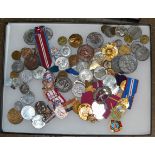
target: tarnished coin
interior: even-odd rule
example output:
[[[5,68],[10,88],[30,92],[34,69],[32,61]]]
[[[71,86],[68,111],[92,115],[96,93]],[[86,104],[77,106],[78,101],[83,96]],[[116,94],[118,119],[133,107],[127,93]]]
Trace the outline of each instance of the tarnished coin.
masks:
[[[115,34],[114,29],[113,27],[105,25],[104,24],[101,28],[102,33],[103,33],[108,37],[114,37]]]
[[[93,58],[94,54],[94,49],[90,46],[86,44],[81,46],[78,48],[77,54],[79,59],[83,61],[89,61]]]
[[[25,48],[27,47],[21,49],[21,55],[24,59],[32,54],[33,54],[33,53],[31,48]]]
[[[22,115],[21,117],[20,111],[19,111],[14,108],[13,108],[9,110],[7,116],[9,122],[13,124],[20,124],[23,120]]]
[[[24,34],[23,38],[26,44],[27,43],[29,45],[35,45],[35,34],[34,29],[31,29],[27,30]]]
[[[34,78],[38,80],[43,79],[44,73],[45,75],[46,69],[44,67],[40,66],[38,68],[32,71],[32,74]]]
[[[21,111],[21,116],[26,120],[31,120],[35,115],[35,109],[31,106],[24,106]]]
[[[29,70],[25,70],[20,73],[20,77],[23,82],[27,83],[31,81],[33,77],[32,72]]]
[[[119,66],[119,60],[121,56],[116,56],[113,60],[112,58],[111,65],[112,69],[117,73],[121,73],[122,72]]]
[[[10,72],[10,78],[18,78],[19,77],[19,73],[18,73],[14,71]]]
[[[125,36],[128,32],[127,28],[124,26],[119,26],[117,27],[116,27],[115,31],[116,35],[121,37]]]
[[[105,60],[102,64],[102,66],[106,69],[111,68],[111,61]]]
[[[69,37],[68,41],[70,45],[71,46],[75,48],[76,48],[82,45],[83,41],[83,39],[81,35],[79,34],[73,34]]]
[[[67,58],[65,57],[59,57],[57,60],[56,58],[55,65],[59,67],[59,70],[67,70],[65,69],[69,68],[69,62]]]
[[[125,35],[124,37],[124,41],[127,43],[131,43],[133,40],[132,36],[128,35]]]
[[[41,115],[37,115],[33,117],[32,120],[32,124],[36,129],[40,129],[44,127],[45,126],[45,122],[43,120],[43,116]]]
[[[48,71],[46,71],[43,76],[43,81],[52,82],[54,83],[55,82],[55,78],[54,74]]]
[[[118,47],[122,46],[123,43],[121,39],[118,39],[113,42],[115,42],[117,47],[120,48]]]
[[[130,55],[124,55],[120,57],[119,62],[119,66],[122,71],[127,74],[134,72],[137,68],[138,64],[138,62],[136,58],[134,56]]]
[[[83,83],[79,81],[75,81],[73,87],[72,86],[72,91],[73,95],[77,97],[81,97],[83,95],[81,94],[85,92],[85,87],[84,83]]]
[[[92,47],[94,48],[98,48],[102,46],[104,41],[103,37],[100,33],[96,32],[93,32],[89,34],[86,39],[86,43]]]
[[[144,61],[148,59],[150,54],[150,53],[149,49],[143,46],[141,47],[140,47],[135,51],[135,55],[138,60],[140,61]]]
[[[117,132],[121,131],[122,127],[122,125],[121,121],[115,120],[111,120],[110,125],[110,130],[113,132]]]
[[[46,35],[49,41],[53,36],[53,32],[51,28],[47,27],[45,29]]]
[[[76,68],[78,72],[80,72],[85,69],[88,69],[89,67],[89,63],[87,62],[81,61],[80,60],[77,64]]]
[[[102,81],[104,86],[108,86],[110,88],[116,84],[116,78],[114,76],[110,75],[105,75],[103,80]]]
[[[44,114],[46,111],[47,107],[44,101],[39,101],[35,103],[35,110],[37,114]]]
[[[123,45],[119,47],[119,55],[123,55],[130,54],[131,53],[131,49],[130,48],[128,45]]]
[[[60,71],[57,76],[57,78],[62,77],[68,77],[68,75],[66,71]]]
[[[56,88],[58,88],[60,92],[68,92],[71,88],[72,90],[72,81],[67,77],[59,77],[58,79],[57,77],[55,84]]]
[[[131,49],[134,54],[135,52],[138,48],[139,48],[143,46],[143,44],[142,44],[138,41],[134,41],[131,45]]]
[[[75,53],[75,55],[72,55],[68,58],[70,67],[76,66],[78,62],[78,57]]]
[[[99,80],[103,80],[104,76],[106,75],[106,71],[104,67],[97,67],[94,71],[94,77]]]
[[[25,94],[29,92],[29,88],[28,84],[24,83],[19,87],[20,92],[23,94]]]
[[[17,87],[21,86],[22,82],[20,78],[13,78],[12,81],[12,86],[16,88]]]
[[[70,47],[68,45],[64,45],[64,47],[63,45],[60,51],[61,55],[65,57],[68,57],[71,53],[72,52]]]
[[[128,30],[128,35],[130,35],[133,39],[134,40],[139,39],[141,37],[142,33],[142,31],[140,27],[136,26],[130,26]]]
[[[22,61],[20,60],[15,61],[12,65],[12,71],[17,72],[17,73],[23,71],[24,69],[24,65]]]
[[[35,98],[34,94],[30,91],[28,93],[21,97],[20,102],[21,100],[22,104],[26,105],[30,105],[30,104],[34,103],[35,99]]]
[[[86,69],[82,70],[79,74],[79,79],[84,82],[87,80],[88,82],[92,80],[93,79],[93,75],[91,71],[89,69]]]
[[[58,44],[62,46],[66,44],[67,44],[67,38],[64,36],[62,36],[58,38]]]
[[[64,119],[68,114],[65,109],[62,105],[60,105],[56,107],[54,111],[55,115],[60,119]]]
[[[16,101],[14,104],[14,108],[19,111],[21,111],[22,107],[23,109],[23,105],[20,101]]]
[[[39,66],[38,56],[36,54],[32,54],[28,56],[27,56],[24,61],[24,64],[26,68],[30,70],[34,70],[38,68]]]
[[[19,60],[21,57],[21,52],[16,50],[16,52],[15,50],[12,54],[12,59],[17,60]]]
[[[149,41],[149,36],[145,35],[142,35],[140,38],[140,42],[143,44],[147,44]]]

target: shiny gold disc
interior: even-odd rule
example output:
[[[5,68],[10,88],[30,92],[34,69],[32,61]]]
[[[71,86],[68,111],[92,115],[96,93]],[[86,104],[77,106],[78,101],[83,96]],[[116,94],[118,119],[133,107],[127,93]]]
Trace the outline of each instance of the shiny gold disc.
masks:
[[[83,41],[83,39],[81,35],[79,34],[73,34],[69,37],[68,41],[70,45],[71,46],[75,48],[80,47],[78,46],[82,45]]]
[[[64,36],[62,36],[58,38],[58,44],[62,46],[66,44],[67,44],[67,38]]]
[[[119,54],[122,55],[130,54],[131,52],[131,50],[129,46],[127,45],[124,45],[120,46],[119,50]]]
[[[21,57],[21,52],[19,51],[14,51],[12,54],[12,59],[17,60],[19,60]]]
[[[146,35],[142,35],[140,38],[140,42],[143,44],[147,44],[149,41],[149,37]]]

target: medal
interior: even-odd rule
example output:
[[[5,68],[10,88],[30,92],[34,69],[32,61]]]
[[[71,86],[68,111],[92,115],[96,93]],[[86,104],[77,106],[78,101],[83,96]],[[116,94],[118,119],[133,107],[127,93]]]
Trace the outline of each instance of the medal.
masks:
[[[45,122],[43,122],[43,116],[41,115],[37,115],[33,117],[32,120],[32,124],[36,129],[40,129],[44,127],[45,126]]]
[[[24,106],[21,111],[21,113],[22,117],[26,120],[31,120],[35,115],[35,109],[31,106]]]
[[[64,36],[62,36],[58,38],[58,44],[62,46],[66,44],[67,44],[67,38]]]
[[[81,35],[79,34],[73,34],[69,37],[68,41],[70,45],[71,46],[75,48],[77,48],[82,45],[83,41],[83,39]]]
[[[143,44],[147,44],[149,41],[149,36],[145,35],[142,35],[140,38],[140,42]]]

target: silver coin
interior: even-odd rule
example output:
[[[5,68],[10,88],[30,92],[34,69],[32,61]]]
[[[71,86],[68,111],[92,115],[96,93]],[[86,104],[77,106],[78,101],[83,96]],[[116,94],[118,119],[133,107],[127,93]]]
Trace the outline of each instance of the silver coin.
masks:
[[[21,97],[20,102],[21,100],[22,104],[26,105],[30,105],[30,104],[34,103],[35,99],[35,98],[34,94],[30,91],[28,93]]]
[[[68,114],[65,109],[62,105],[60,105],[56,107],[54,111],[55,115],[60,119],[64,119]]]
[[[102,46],[104,41],[103,37],[100,33],[96,32],[93,32],[89,34],[86,39],[86,43],[94,48],[98,48]]]
[[[125,36],[128,32],[127,28],[124,26],[119,26],[117,27],[116,27],[115,31],[116,35],[121,37]]]
[[[51,28],[45,27],[46,31],[45,29],[46,35],[49,41],[53,36],[53,32]]]
[[[45,126],[45,122],[43,120],[43,116],[41,115],[37,115],[33,117],[32,120],[32,124],[36,129],[40,129],[44,127]]]
[[[102,81],[104,86],[108,86],[110,88],[116,84],[116,78],[114,76],[110,75],[105,75],[103,80]]]
[[[20,77],[23,82],[27,83],[31,81],[33,77],[32,72],[29,70],[25,70],[20,73]]]
[[[93,75],[91,71],[89,69],[86,69],[82,70],[79,74],[79,78],[82,82],[89,81],[89,82],[93,79]]]
[[[101,28],[101,30],[106,36],[110,38],[113,37],[114,37],[114,35],[111,30],[113,28],[111,26],[103,25]]]
[[[120,73],[122,72],[119,66],[119,62],[120,56],[117,56],[113,58],[111,62],[112,69],[115,71],[113,72]]]
[[[99,63],[100,64],[103,62],[105,55],[102,55],[104,54],[100,51],[99,51],[95,53],[93,59],[95,61]]]
[[[71,48],[69,46],[66,45],[62,46],[62,47],[60,51],[61,55],[65,57],[69,57],[67,56],[71,55]]]
[[[137,69],[138,63],[137,59],[133,56],[131,55],[124,55],[120,57],[119,62],[119,66],[122,71],[127,74],[129,74],[133,72]]]
[[[149,49],[143,46],[141,47],[140,47],[135,51],[135,55],[138,60],[140,61],[144,61],[148,59],[150,54]]]
[[[131,45],[131,49],[134,54],[135,52],[138,48],[139,48],[143,46],[139,41],[133,41]]]
[[[94,71],[94,77],[99,80],[103,80],[104,76],[106,75],[106,71],[104,67],[98,66],[100,67],[97,67]]]
[[[29,92],[29,88],[28,84],[24,83],[19,87],[20,92],[23,94],[25,94]]]
[[[118,39],[113,42],[115,42],[117,47],[119,47],[123,45],[123,41],[120,39]]]
[[[81,61],[80,60],[77,64],[76,68],[78,72],[80,72],[85,69],[88,69],[89,67],[89,63],[87,62]]]
[[[24,63],[20,60],[15,61],[12,65],[12,71],[19,72],[23,71],[24,69]]]
[[[16,110],[21,111],[21,110],[23,107],[23,106],[22,102],[18,101],[14,103],[14,107]]]
[[[73,95],[77,97],[81,97],[82,95],[83,92],[84,94],[85,90],[85,86],[82,82],[78,81],[75,81],[73,87],[72,86],[72,91]]]
[[[65,57],[59,57],[57,60],[56,58],[55,65],[59,67],[59,70],[64,70],[68,68],[69,68],[69,62],[67,58]]]
[[[12,86],[16,87],[20,87],[22,83],[21,79],[19,78],[13,78],[12,81]]]
[[[26,44],[31,45],[35,45],[35,34],[34,29],[29,29],[29,30],[25,32],[23,38]]]
[[[38,80],[39,80],[43,79],[44,73],[45,75],[46,69],[44,67],[40,66],[38,68],[32,71],[33,77]]]
[[[136,26],[130,26],[128,30],[128,34],[134,39],[132,40],[135,40],[141,37],[142,33],[142,31],[140,27]]]
[[[31,106],[24,106],[21,111],[21,116],[26,120],[31,120],[35,115],[35,109]]]

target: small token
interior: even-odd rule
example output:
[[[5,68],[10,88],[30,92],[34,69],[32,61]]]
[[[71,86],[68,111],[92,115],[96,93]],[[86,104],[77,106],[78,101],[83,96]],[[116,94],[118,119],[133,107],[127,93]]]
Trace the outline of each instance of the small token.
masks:
[[[76,48],[82,45],[83,41],[83,39],[81,35],[79,34],[73,34],[69,37],[68,41],[70,45],[71,46],[75,48]]]
[[[93,75],[91,71],[89,69],[86,69],[82,70],[79,74],[79,79],[84,82],[85,82],[86,79],[88,82],[92,80],[93,79]]]
[[[28,93],[21,97],[20,102],[21,100],[22,104],[27,105],[31,104],[35,101],[35,97],[33,93],[30,91]]]
[[[19,101],[18,101],[14,103],[14,107],[16,110],[21,111],[22,107],[23,109],[23,104]]]
[[[29,86],[25,83],[23,83],[19,88],[20,92],[23,94],[25,94],[29,92]]]
[[[89,67],[89,63],[87,62],[81,61],[80,60],[77,64],[76,68],[78,72],[80,72],[85,69],[88,69]]]
[[[139,39],[142,35],[142,31],[140,27],[136,26],[130,26],[128,30],[128,35],[130,35],[133,39],[134,40]]]
[[[31,81],[33,77],[32,72],[29,70],[25,70],[20,73],[20,77],[23,82],[27,83]]]
[[[63,71],[60,71],[57,76],[57,78],[62,77],[68,77],[68,76],[67,72]]]
[[[75,55],[72,55],[68,58],[70,67],[76,66],[78,62],[78,57],[75,53]]]
[[[94,77],[99,80],[103,80],[105,75],[106,75],[106,71],[104,67],[97,67],[94,71]]]
[[[67,38],[64,36],[62,36],[58,38],[58,44],[62,46],[66,44],[67,44]]]
[[[117,132],[121,131],[122,127],[122,125],[121,121],[113,120],[111,120],[110,124],[110,128],[112,132]]]
[[[55,115],[60,119],[64,119],[68,114],[65,109],[62,105],[60,105],[56,107],[54,111]]]
[[[31,120],[35,115],[35,109],[31,106],[24,106],[21,111],[21,116],[26,120]]]
[[[78,48],[77,54],[79,59],[83,61],[89,61],[93,58],[94,54],[94,49],[90,46],[86,44],[81,46]]]
[[[73,87],[72,86],[72,91],[73,95],[77,97],[81,97],[83,95],[81,94],[85,92],[85,87],[84,83],[83,83],[80,81],[75,81]]]
[[[98,48],[102,46],[104,41],[103,37],[100,33],[96,32],[93,32],[89,34],[86,39],[87,44],[94,48]]]
[[[19,73],[18,73],[14,71],[10,72],[10,78],[18,78],[19,77]]]
[[[12,71],[19,73],[20,72],[24,70],[24,65],[22,61],[20,60],[15,61],[12,65]]]
[[[131,50],[129,46],[127,45],[123,45],[119,47],[119,54],[122,55],[130,54],[131,52]]]
[[[38,68],[32,71],[33,77],[38,80],[43,79],[44,73],[45,75],[46,69],[44,67],[40,66]]]
[[[32,124],[36,129],[40,129],[44,127],[45,126],[45,122],[43,120],[43,116],[41,115],[37,115],[33,117],[32,120]]]
[[[21,55],[24,59],[32,54],[33,54],[32,49],[30,48],[22,48],[21,51]]]
[[[124,37],[124,41],[127,43],[131,43],[133,41],[132,36],[128,35],[125,35]]]
[[[127,28],[124,26],[118,26],[117,28],[116,26],[115,32],[117,36],[124,37],[128,32]]]
[[[19,60],[21,57],[21,52],[19,51],[14,51],[12,54],[12,59],[17,60]]]
[[[69,66],[69,62],[67,58],[65,57],[59,57],[57,60],[56,58],[55,65],[59,67],[59,70],[66,70]]]
[[[147,44],[149,41],[149,36],[145,35],[142,35],[140,38],[140,42],[143,44]]]
[[[71,53],[71,48],[69,46],[65,45],[63,46],[62,47],[60,51],[61,55],[65,57],[68,57]]]
[[[19,111],[14,108],[13,108],[9,110],[7,116],[8,119],[10,123],[15,124],[20,124],[23,120],[22,115],[21,117],[20,111]]]

